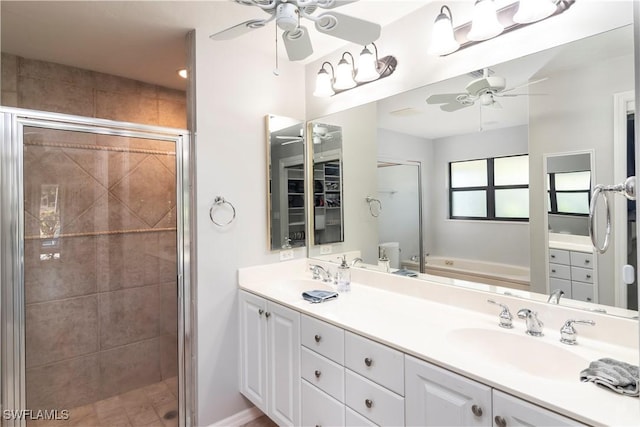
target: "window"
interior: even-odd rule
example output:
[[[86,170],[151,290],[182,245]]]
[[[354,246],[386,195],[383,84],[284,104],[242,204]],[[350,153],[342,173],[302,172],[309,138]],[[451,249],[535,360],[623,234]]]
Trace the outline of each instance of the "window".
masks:
[[[590,171],[578,171],[574,172],[560,172],[550,173],[547,175],[548,205],[548,212],[552,214],[564,215],[587,216],[589,212],[589,205],[591,193],[591,180]]]
[[[482,159],[449,163],[449,180],[450,184],[449,215],[450,219],[465,219],[527,221],[529,214],[529,190],[528,185],[529,175],[528,155],[513,156]]]

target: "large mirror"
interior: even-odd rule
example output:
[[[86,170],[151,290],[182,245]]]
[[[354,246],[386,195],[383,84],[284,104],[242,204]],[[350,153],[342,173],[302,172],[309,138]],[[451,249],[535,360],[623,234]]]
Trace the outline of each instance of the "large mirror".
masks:
[[[269,114],[266,118],[267,141],[268,199],[269,246],[272,251],[306,246],[306,214],[305,147],[304,122],[300,120]]]
[[[549,172],[562,184],[574,177],[580,187],[572,197],[584,201],[595,184],[612,184],[623,180],[634,153],[627,142],[633,143],[632,115],[634,82],[633,27],[628,26],[501,64],[318,119],[318,122],[340,124],[343,133],[344,205],[352,207],[345,210],[345,240],[332,251],[351,253],[364,259],[363,269],[378,267],[381,222],[371,215],[365,197],[380,199],[385,196],[376,171],[381,161],[390,158],[412,160],[421,166],[422,213],[416,213],[423,228],[413,231],[424,247],[424,255],[416,257],[415,249],[400,250],[400,269],[424,270],[420,278],[467,286],[480,282],[480,288],[545,300],[555,288],[552,273],[555,249],[582,252],[582,262],[591,257],[590,265],[592,277],[582,277],[583,284],[592,280],[591,295],[567,292],[559,302],[626,316],[637,315],[636,285],[621,284],[621,268],[636,254],[635,225],[635,205],[617,199],[612,207],[617,222],[614,243],[606,254],[596,254],[588,247],[579,247],[584,240],[584,205],[579,204],[575,217],[578,227],[569,231],[557,212],[549,212]],[[571,177],[554,168],[554,163],[562,163],[562,156],[573,156],[589,165]],[[501,88],[495,96],[468,97],[475,87],[489,83]],[[386,225],[384,240],[402,241],[393,237],[393,225]],[[575,230],[578,246],[563,246],[557,241],[570,240]],[[595,227],[600,235],[605,227],[602,213]],[[321,257],[319,246],[309,248],[310,257]],[[582,188],[588,170],[589,189]]]

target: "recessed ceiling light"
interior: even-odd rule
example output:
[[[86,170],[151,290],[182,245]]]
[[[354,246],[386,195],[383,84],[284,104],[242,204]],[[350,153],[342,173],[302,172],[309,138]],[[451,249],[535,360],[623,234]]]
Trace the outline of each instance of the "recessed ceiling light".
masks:
[[[186,79],[188,75],[187,74],[187,69],[185,68],[177,70],[178,75],[182,78],[185,79]]]

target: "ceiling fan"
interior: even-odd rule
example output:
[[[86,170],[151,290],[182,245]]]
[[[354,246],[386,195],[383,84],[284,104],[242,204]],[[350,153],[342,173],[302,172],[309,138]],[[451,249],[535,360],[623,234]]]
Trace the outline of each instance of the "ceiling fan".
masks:
[[[379,38],[381,30],[381,25],[375,23],[336,12],[332,10],[315,15],[312,14],[318,9],[333,9],[358,0],[231,0],[242,5],[258,7],[271,16],[263,19],[254,19],[246,21],[214,34],[209,37],[214,40],[228,40],[241,35],[253,29],[261,28],[275,19],[278,28],[283,30],[282,36],[288,56],[291,61],[303,60],[313,53],[311,42],[307,28],[300,23],[302,18],[312,21],[317,31],[351,42],[366,46]]]
[[[531,85],[546,80],[546,78],[534,81],[512,88],[506,89],[506,80],[504,77],[491,75],[492,71],[488,68],[482,69],[482,76],[473,80],[465,86],[465,93],[457,93],[435,94],[430,96],[425,100],[429,104],[444,104],[439,107],[446,112],[454,112],[473,105],[478,101],[482,107],[499,108],[503,108],[496,98],[506,97],[527,96],[535,94],[524,93],[516,94],[511,92]]]

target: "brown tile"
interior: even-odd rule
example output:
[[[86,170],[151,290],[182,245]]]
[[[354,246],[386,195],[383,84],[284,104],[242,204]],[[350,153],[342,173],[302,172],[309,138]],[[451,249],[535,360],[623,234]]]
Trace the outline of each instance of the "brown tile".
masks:
[[[177,335],[178,313],[178,295],[177,282],[170,282],[168,283],[164,283],[160,285],[161,310],[160,321],[161,328],[160,329],[161,334],[170,334]]]
[[[52,240],[29,240],[25,242],[25,255],[24,259],[25,267],[24,275],[25,287],[25,296],[27,304],[90,294],[96,292],[97,270],[96,271],[97,241],[96,237],[69,237],[54,240],[54,245],[47,244]],[[47,259],[42,257],[48,254],[59,254],[59,259]]]
[[[161,374],[163,379],[177,376],[178,372],[178,358],[177,335],[164,335],[160,337],[160,354]]]
[[[66,225],[65,230],[68,233],[76,233],[99,232],[114,231],[137,230],[148,229],[149,227],[140,219],[117,199],[110,194],[106,194],[95,202],[95,204],[77,217],[73,222]]]
[[[159,339],[153,339],[100,352],[101,398],[106,398],[160,381],[159,352]],[[128,401],[128,397],[121,395],[122,400]]]
[[[94,91],[90,88],[81,87],[62,82],[18,76],[18,103],[21,108],[33,109],[45,111],[79,115],[88,117],[92,117],[94,112]]]
[[[66,424],[68,426],[88,427],[93,426],[99,426],[99,420],[96,411],[95,407],[92,403],[87,405],[79,407],[74,408],[70,410],[69,418]]]
[[[174,399],[175,400],[165,402],[159,405],[154,405],[154,409],[155,409],[159,417],[162,421],[164,427],[177,427],[179,424],[179,417],[177,414],[179,410],[178,401]]]
[[[17,93],[18,60],[17,56],[13,55],[2,52],[0,61],[1,71],[1,76],[2,92],[6,91],[10,92]]]
[[[154,156],[175,176],[176,172],[176,154],[172,154],[160,155],[159,154]]]
[[[137,95],[126,94],[107,92],[96,90],[96,102],[95,117],[107,119],[153,125],[158,125],[158,99]]]
[[[171,228],[177,228],[177,213],[176,206],[174,206],[159,222],[155,224],[154,229]]]
[[[143,390],[147,398],[155,408],[177,400],[165,382],[161,382],[163,381],[144,387]],[[159,416],[162,416],[163,414],[158,413]]]
[[[17,92],[9,91],[2,90],[0,94],[0,105],[8,107],[19,107],[18,100],[18,96]]]
[[[26,337],[26,368],[52,363],[94,352],[98,350],[98,321],[97,296],[91,296],[27,305],[25,311]]]
[[[103,92],[108,92],[131,97],[145,97],[153,99],[157,99],[158,95],[158,87],[155,85],[113,75],[95,72],[94,74],[95,86],[96,89]]]
[[[157,257],[158,273],[158,281],[163,283],[174,282],[177,280],[177,244],[176,240],[177,236],[175,231],[164,231],[160,232],[157,232],[157,245],[154,251],[149,252],[151,255]]]
[[[20,57],[18,62],[19,68],[19,76],[64,83],[70,85],[91,90],[94,86],[94,73],[88,70],[49,62]]]
[[[24,136],[25,150],[32,148],[39,148],[36,146],[31,146],[28,144],[41,144],[45,143],[50,144],[64,144],[83,145],[94,146],[96,143],[97,135],[85,132],[73,131],[69,131],[53,129],[26,127]],[[38,147],[46,150],[50,150],[53,148],[43,147]]]
[[[25,211],[24,214],[24,219],[25,223],[24,225],[25,233],[25,237],[29,238],[30,237],[40,237],[40,221],[29,212]]]
[[[177,399],[179,398],[178,385],[178,377],[176,376],[177,377],[168,378],[163,381],[168,387],[169,389]]]
[[[186,92],[181,90],[172,89],[159,86],[157,88],[157,93],[158,99],[176,101],[186,102]]]
[[[119,290],[98,295],[100,326],[100,348],[103,350],[144,340],[157,336],[159,331],[160,301],[158,285]]]
[[[175,189],[176,185],[175,178],[155,157],[151,156],[144,160],[141,164],[117,184],[110,188],[111,192],[130,209],[152,227],[157,223],[175,206],[176,194]]]
[[[27,407],[34,410],[55,408],[68,409],[81,406],[98,400],[99,380],[98,354],[93,354],[50,365],[27,369],[26,374],[26,391]]]
[[[158,101],[158,125],[162,126],[182,129],[186,129],[187,125],[187,121],[186,100],[180,101],[175,101],[160,99]]]
[[[99,146],[120,147],[141,150],[150,150],[171,153],[175,153],[175,143],[168,141],[162,141],[150,139],[124,137],[109,135],[97,135],[97,143]]]
[[[269,418],[265,415],[245,424],[239,427],[275,427],[278,425],[275,423]]]
[[[147,397],[143,389],[137,389],[122,395],[121,398],[124,402],[126,413],[130,421],[132,426],[144,426],[151,425],[162,426],[162,423],[156,413],[152,403]]]

